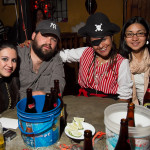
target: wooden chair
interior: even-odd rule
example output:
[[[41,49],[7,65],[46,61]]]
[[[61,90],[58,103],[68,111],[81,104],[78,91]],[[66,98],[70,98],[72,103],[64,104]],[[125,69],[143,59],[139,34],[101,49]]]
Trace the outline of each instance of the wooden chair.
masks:
[[[59,44],[59,48],[62,49],[69,49],[74,48],[83,47],[84,43],[83,42],[83,37],[79,36],[76,32],[65,32],[61,33],[61,42]]]
[[[66,80],[66,86],[64,91],[64,95],[71,95],[69,94],[73,95],[76,94],[75,89],[76,84],[77,86],[78,80],[78,76],[79,64],[78,62],[75,62],[71,63],[66,63],[64,64]],[[68,49],[82,47],[84,46],[83,37],[79,36],[76,32],[63,32],[65,33],[61,33],[61,40],[59,44],[59,48],[60,50],[63,49]]]

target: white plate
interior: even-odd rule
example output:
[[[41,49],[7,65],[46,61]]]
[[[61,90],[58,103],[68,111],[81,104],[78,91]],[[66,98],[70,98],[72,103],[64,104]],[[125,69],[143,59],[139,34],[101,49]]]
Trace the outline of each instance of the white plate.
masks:
[[[84,122],[82,124],[84,129],[82,130],[80,130],[78,131],[82,133],[82,136],[78,137],[71,136],[66,130],[68,128],[66,125],[65,129],[65,132],[67,136],[73,139],[82,140],[84,139],[84,130],[91,130],[92,131],[92,135],[96,134],[95,133],[95,129],[91,124]]]

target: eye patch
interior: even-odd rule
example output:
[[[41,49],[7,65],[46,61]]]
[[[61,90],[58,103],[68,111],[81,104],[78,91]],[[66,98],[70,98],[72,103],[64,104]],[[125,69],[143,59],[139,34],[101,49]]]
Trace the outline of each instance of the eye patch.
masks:
[[[91,42],[92,46],[97,46],[102,42],[103,38],[100,39],[92,41]]]

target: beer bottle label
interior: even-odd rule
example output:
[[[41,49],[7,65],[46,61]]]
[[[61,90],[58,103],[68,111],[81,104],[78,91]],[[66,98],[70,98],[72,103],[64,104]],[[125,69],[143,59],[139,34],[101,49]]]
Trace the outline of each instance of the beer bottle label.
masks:
[[[150,88],[149,89],[148,87],[147,92],[150,93]]]
[[[61,97],[61,93],[58,93],[58,96]]]
[[[30,105],[29,103],[28,108],[31,109],[35,107],[35,104],[33,103],[31,104]]]
[[[55,103],[53,105],[55,109],[57,107],[57,103]]]

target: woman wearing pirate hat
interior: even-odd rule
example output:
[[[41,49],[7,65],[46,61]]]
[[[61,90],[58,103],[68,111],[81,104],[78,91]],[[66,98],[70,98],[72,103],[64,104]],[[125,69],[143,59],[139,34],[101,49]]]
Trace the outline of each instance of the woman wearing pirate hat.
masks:
[[[80,66],[79,71],[78,82],[81,87],[79,91],[79,95],[83,94],[85,96],[89,96],[93,95],[101,97],[112,97],[127,101],[132,97],[132,83],[130,75],[129,63],[127,59],[124,59],[121,55],[117,54],[117,50],[113,42],[113,35],[119,32],[121,28],[115,24],[110,22],[107,16],[102,13],[98,12],[88,18],[85,26],[81,28],[78,32],[81,36],[88,37],[90,40],[91,47],[85,47],[74,49],[61,51],[60,54],[63,60],[63,62],[80,61]]]

